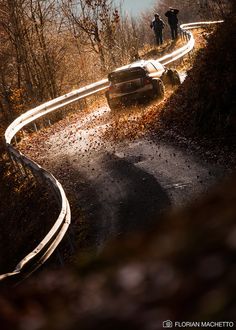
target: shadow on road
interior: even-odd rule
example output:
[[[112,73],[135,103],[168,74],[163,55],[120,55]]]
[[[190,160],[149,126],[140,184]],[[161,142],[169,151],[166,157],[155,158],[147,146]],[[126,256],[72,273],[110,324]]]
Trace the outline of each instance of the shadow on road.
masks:
[[[161,214],[170,207],[171,203],[169,197],[165,191],[153,176],[136,166],[141,159],[137,158],[121,158],[111,153],[104,153],[93,160],[93,170],[89,167],[79,161],[67,160],[67,165],[70,169],[70,175],[62,176],[57,174],[57,176],[66,190],[72,210],[72,225],[73,231],[76,237],[77,245],[81,248],[98,248],[103,246],[106,241],[114,237],[122,235],[132,231],[149,229],[152,224],[157,221]]]
[[[120,197],[118,205],[114,205],[116,213],[117,231],[123,233],[143,228],[147,229],[152,223],[158,219],[158,216],[171,205],[170,199],[165,191],[153,176],[139,168],[130,160],[124,158],[120,158],[113,154],[106,154],[106,168],[108,171],[110,176],[114,178],[118,182],[119,182],[123,189],[123,193]]]

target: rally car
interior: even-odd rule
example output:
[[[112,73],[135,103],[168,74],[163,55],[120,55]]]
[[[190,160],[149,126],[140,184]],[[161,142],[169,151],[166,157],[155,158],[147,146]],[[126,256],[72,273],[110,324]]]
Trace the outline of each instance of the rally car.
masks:
[[[170,85],[174,86],[180,84],[180,78],[178,73],[176,70],[168,69],[156,60],[141,60],[119,68],[113,71],[107,76],[110,83],[109,87],[106,93],[108,104],[112,111],[129,102],[136,101],[140,99],[147,98],[153,99],[154,98],[163,98],[165,91],[165,85]]]

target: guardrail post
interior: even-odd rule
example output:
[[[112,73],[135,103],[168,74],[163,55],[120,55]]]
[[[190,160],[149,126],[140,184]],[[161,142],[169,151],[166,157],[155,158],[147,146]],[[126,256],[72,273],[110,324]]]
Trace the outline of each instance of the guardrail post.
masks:
[[[12,164],[13,162],[12,156],[9,150],[8,146],[6,146],[6,149],[8,157],[11,162]]]
[[[22,168],[19,162],[19,159],[14,155],[12,155],[14,161],[15,167],[16,168],[17,167],[20,172],[23,177],[24,175],[24,174],[22,170]]]
[[[8,148],[7,147],[9,157],[14,168],[15,172],[17,172],[17,168],[19,171],[19,167],[14,157],[10,152]]]
[[[185,30],[185,40],[188,41],[189,41],[189,36],[187,32]]]
[[[22,159],[20,157],[19,159],[20,166],[21,168],[21,172],[24,178],[27,177],[28,177],[25,165]]]

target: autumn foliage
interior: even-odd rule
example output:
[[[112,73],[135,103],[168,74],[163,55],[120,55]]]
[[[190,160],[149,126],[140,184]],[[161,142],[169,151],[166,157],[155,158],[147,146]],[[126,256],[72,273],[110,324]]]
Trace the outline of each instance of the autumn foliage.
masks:
[[[236,49],[236,44],[234,38],[234,32],[236,24],[236,17],[234,12],[224,23],[218,26],[217,31],[209,38],[207,48],[200,51],[195,61],[193,68],[188,72],[188,76],[183,84],[179,89],[177,94],[170,98],[163,112],[162,117],[163,125],[178,127],[180,131],[189,134],[203,133],[214,136],[231,133],[235,128],[235,104],[234,95],[236,86],[235,81],[236,74],[234,65]]]

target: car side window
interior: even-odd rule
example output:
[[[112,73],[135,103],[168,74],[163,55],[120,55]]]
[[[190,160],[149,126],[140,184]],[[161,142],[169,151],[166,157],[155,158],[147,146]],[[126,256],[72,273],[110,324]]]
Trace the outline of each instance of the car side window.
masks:
[[[157,71],[156,67],[151,63],[147,63],[146,68],[149,73],[153,73]]]
[[[155,67],[156,71],[161,70],[163,70],[163,66],[158,62],[154,62],[156,63],[152,65]]]

